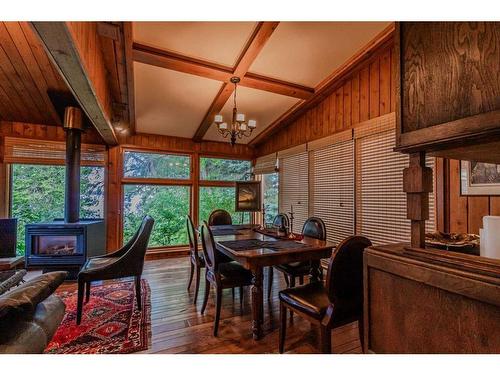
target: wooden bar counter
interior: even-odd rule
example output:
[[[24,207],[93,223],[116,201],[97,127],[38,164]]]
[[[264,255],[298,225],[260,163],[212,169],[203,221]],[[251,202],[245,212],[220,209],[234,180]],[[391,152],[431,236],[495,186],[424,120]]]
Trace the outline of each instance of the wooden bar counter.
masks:
[[[424,249],[412,248],[404,244],[373,246],[366,250],[364,256],[364,270],[365,352],[380,353],[500,353],[500,261],[482,257],[429,248]]]

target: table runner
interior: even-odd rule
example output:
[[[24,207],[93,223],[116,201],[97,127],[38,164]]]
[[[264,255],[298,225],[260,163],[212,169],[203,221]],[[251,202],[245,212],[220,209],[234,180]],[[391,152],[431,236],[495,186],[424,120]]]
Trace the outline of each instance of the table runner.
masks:
[[[246,240],[224,241],[219,242],[219,244],[225,247],[236,251],[245,250],[251,250],[263,248],[273,249],[271,250],[290,249],[306,248],[311,247],[306,244],[294,241],[286,240],[270,241],[266,241],[254,239],[244,239]]]
[[[212,234],[215,236],[234,235],[238,235],[243,234],[245,233],[238,229],[226,228],[221,228],[219,229],[212,229]]]

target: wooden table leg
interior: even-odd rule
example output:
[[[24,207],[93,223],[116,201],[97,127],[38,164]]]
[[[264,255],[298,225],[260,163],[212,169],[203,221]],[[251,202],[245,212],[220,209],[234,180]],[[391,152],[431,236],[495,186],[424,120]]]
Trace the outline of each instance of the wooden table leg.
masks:
[[[263,278],[262,267],[258,267],[252,270],[253,276],[251,292],[252,292],[252,328],[253,336],[254,340],[260,340],[262,333],[263,309]]]
[[[320,260],[313,260],[311,261],[310,278],[310,283],[312,283],[320,281]]]

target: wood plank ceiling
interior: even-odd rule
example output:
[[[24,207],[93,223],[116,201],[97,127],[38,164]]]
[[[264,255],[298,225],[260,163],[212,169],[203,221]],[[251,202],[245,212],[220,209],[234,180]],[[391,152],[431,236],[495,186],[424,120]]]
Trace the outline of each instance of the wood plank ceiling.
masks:
[[[0,120],[9,121],[29,122],[50,125],[60,125],[61,121],[47,93],[51,91],[69,93],[67,86],[53,66],[38,39],[27,22],[0,22]]]
[[[216,114],[222,114],[227,121],[231,118],[233,85],[228,81],[235,75],[242,79],[237,92],[239,112],[245,113],[248,119],[257,119],[258,126],[252,137],[243,139],[239,143],[248,143],[269,126],[275,123],[314,96],[316,91],[320,90],[331,73],[340,67],[375,37],[391,24],[386,22],[143,22],[133,22],[133,48],[136,119],[136,128],[138,132],[187,137],[191,137],[195,140],[223,140],[213,125],[213,119]]]
[[[0,22],[0,121],[20,122],[61,126],[64,105],[78,105],[67,83],[45,49],[42,42],[29,22]],[[95,27],[100,48],[104,57],[104,76],[110,92],[110,119],[117,130],[127,129],[133,132],[135,124],[135,111],[133,106],[132,39],[131,24],[123,22],[78,23]]]

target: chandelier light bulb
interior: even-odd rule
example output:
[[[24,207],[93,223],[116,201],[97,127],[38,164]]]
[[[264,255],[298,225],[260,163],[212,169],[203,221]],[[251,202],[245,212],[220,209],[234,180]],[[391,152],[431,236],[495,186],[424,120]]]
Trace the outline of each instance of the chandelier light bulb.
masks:
[[[241,131],[246,131],[247,129],[247,124],[245,123],[241,123],[240,128]]]
[[[237,113],[236,120],[236,121],[243,122],[245,121],[245,115],[241,113],[239,113],[238,115]]]
[[[248,123],[248,127],[252,129],[256,128],[256,120],[249,120]]]
[[[223,118],[222,115],[216,115],[214,121],[217,123],[221,123],[223,122]]]
[[[219,124],[219,129],[223,130],[227,130],[228,126],[227,127],[227,123],[224,122]]]

